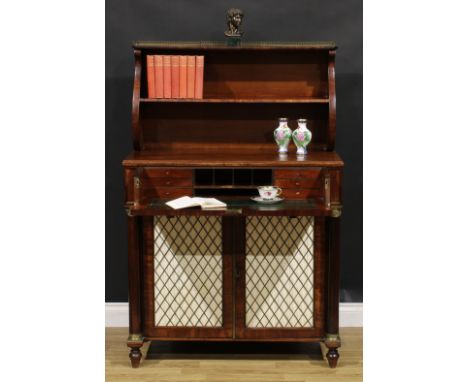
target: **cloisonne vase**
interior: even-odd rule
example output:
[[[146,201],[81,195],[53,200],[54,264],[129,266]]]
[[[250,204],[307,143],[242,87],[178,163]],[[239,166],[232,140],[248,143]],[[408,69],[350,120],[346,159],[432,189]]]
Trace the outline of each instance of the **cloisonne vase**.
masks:
[[[281,153],[287,153],[288,149],[288,146],[291,139],[292,131],[289,127],[288,124],[288,119],[286,118],[279,118],[279,125],[274,131],[274,138],[279,148],[278,152]]]
[[[298,128],[293,131],[292,136],[294,142],[297,148],[297,155],[305,155],[307,152],[306,146],[310,143],[312,139],[312,135],[311,131],[307,127],[307,119],[298,119]]]

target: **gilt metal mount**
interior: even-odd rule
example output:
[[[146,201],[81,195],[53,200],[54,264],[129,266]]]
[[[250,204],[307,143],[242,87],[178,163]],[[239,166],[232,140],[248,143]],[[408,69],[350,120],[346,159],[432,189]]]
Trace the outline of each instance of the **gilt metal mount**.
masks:
[[[134,184],[135,188],[140,188],[141,182],[139,177],[137,176],[135,176],[134,179]]]
[[[325,338],[324,342],[327,347],[340,347],[341,345],[341,339],[339,335],[337,334],[331,334],[327,333]]]
[[[130,334],[127,339],[127,342],[133,343],[134,342],[144,342],[144,338],[143,338],[142,334],[138,333],[134,334]]]
[[[341,216],[342,212],[342,205],[340,204],[332,204],[331,207],[331,216],[334,218],[338,218]]]

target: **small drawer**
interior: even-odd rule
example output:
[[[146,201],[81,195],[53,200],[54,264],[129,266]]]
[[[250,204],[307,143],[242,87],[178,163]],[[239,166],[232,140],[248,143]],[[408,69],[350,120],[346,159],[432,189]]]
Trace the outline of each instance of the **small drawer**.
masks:
[[[286,199],[305,199],[314,198],[318,197],[323,196],[322,190],[318,189],[284,189],[281,195],[283,197]]]
[[[287,179],[304,178],[318,178],[320,175],[321,169],[317,168],[319,169],[281,169],[275,170],[275,179],[279,179],[283,178]]]
[[[163,178],[147,178],[143,185],[144,188],[155,187],[191,187],[192,185],[192,179],[190,178],[165,177]]]
[[[183,169],[163,168],[144,168],[143,173],[146,177],[153,178],[187,178],[192,180],[192,169]]]
[[[283,189],[293,188],[297,189],[314,188],[320,188],[321,184],[320,179],[308,178],[300,178],[296,179],[276,179],[275,181],[275,185]]]
[[[144,190],[142,199],[147,202],[153,199],[172,199],[179,198],[182,196],[192,196],[193,192],[192,188],[173,188],[160,187],[156,188]]]
[[[179,198],[182,196],[186,196],[184,195],[191,196],[192,194],[192,189],[190,188],[165,188],[159,187],[161,188],[155,188],[155,190],[156,198],[163,199],[168,199]]]

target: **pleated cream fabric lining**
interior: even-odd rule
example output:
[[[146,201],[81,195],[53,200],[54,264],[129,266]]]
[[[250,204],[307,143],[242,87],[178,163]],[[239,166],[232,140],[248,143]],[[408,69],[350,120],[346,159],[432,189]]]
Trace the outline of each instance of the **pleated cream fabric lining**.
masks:
[[[154,217],[154,266],[155,326],[222,327],[222,237],[221,218],[216,216],[175,216],[170,218],[163,216]]]
[[[313,245],[314,227],[314,217],[264,217],[247,217],[246,226],[246,325],[250,328],[296,328],[313,327],[313,293],[314,249]]]

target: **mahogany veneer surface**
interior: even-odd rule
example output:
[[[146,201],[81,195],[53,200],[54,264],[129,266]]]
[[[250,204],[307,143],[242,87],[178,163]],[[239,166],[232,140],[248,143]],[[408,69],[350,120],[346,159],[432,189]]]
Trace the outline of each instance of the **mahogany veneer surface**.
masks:
[[[336,368],[340,343],[338,326],[341,189],[343,161],[334,151],[336,127],[335,56],[337,47],[334,42],[242,42],[240,46],[232,47],[223,42],[184,42],[148,41],[134,43],[135,71],[132,105],[132,135],[134,152],[123,160],[125,180],[125,206],[128,216],[129,317],[130,321],[128,344],[132,366],[138,368],[142,355],[140,349],[145,341],[155,340],[252,341],[323,341],[328,349],[327,357],[330,367]],[[217,243],[216,252],[222,255],[222,270],[217,269],[217,275],[222,275],[222,316],[215,321],[216,327],[195,323],[173,321],[173,313],[191,314],[182,300],[195,290],[182,290],[170,305],[155,288],[155,252],[159,257],[160,278],[178,276],[167,262],[167,250],[184,254],[178,258],[184,265],[182,269],[200,290],[209,293],[212,289],[204,284],[214,276],[198,260],[213,250],[203,245],[203,239]],[[204,92],[201,100],[148,99],[147,55],[200,55],[204,57]],[[290,143],[288,155],[279,156],[273,134],[279,117],[288,117],[294,130],[297,119],[306,118],[313,137],[306,156],[297,158],[294,143]],[[213,196],[225,201],[229,207],[223,211],[204,211],[199,208],[172,210],[164,202],[183,195]],[[285,304],[268,306],[266,317],[258,316],[261,326],[248,324],[247,313],[257,311],[254,302],[277,286]],[[300,251],[313,257],[313,276],[298,275],[297,283],[291,283],[291,277],[281,277],[300,270],[301,266],[289,267],[287,259],[278,259]],[[273,205],[260,205],[249,198],[257,194],[256,185],[275,184],[283,189],[284,201]],[[165,234],[202,240],[188,251],[179,238],[170,245],[154,228],[155,216],[164,217]],[[246,293],[248,275],[266,280],[265,287],[253,294]],[[313,232],[307,229],[311,236],[291,243],[291,237],[303,237],[300,228],[305,221],[313,222]],[[303,282],[308,285],[306,302],[289,301],[294,287],[303,296]],[[267,252],[261,266],[248,267],[248,261],[256,261],[264,248]],[[166,314],[167,322],[155,320],[155,312]],[[220,221],[221,229],[212,230],[214,220]],[[272,272],[276,275],[278,284],[271,285]],[[189,263],[185,262],[187,254],[193,256]],[[296,315],[299,308],[307,317]],[[258,288],[258,280],[249,286]],[[279,260],[287,269],[278,266]]]

